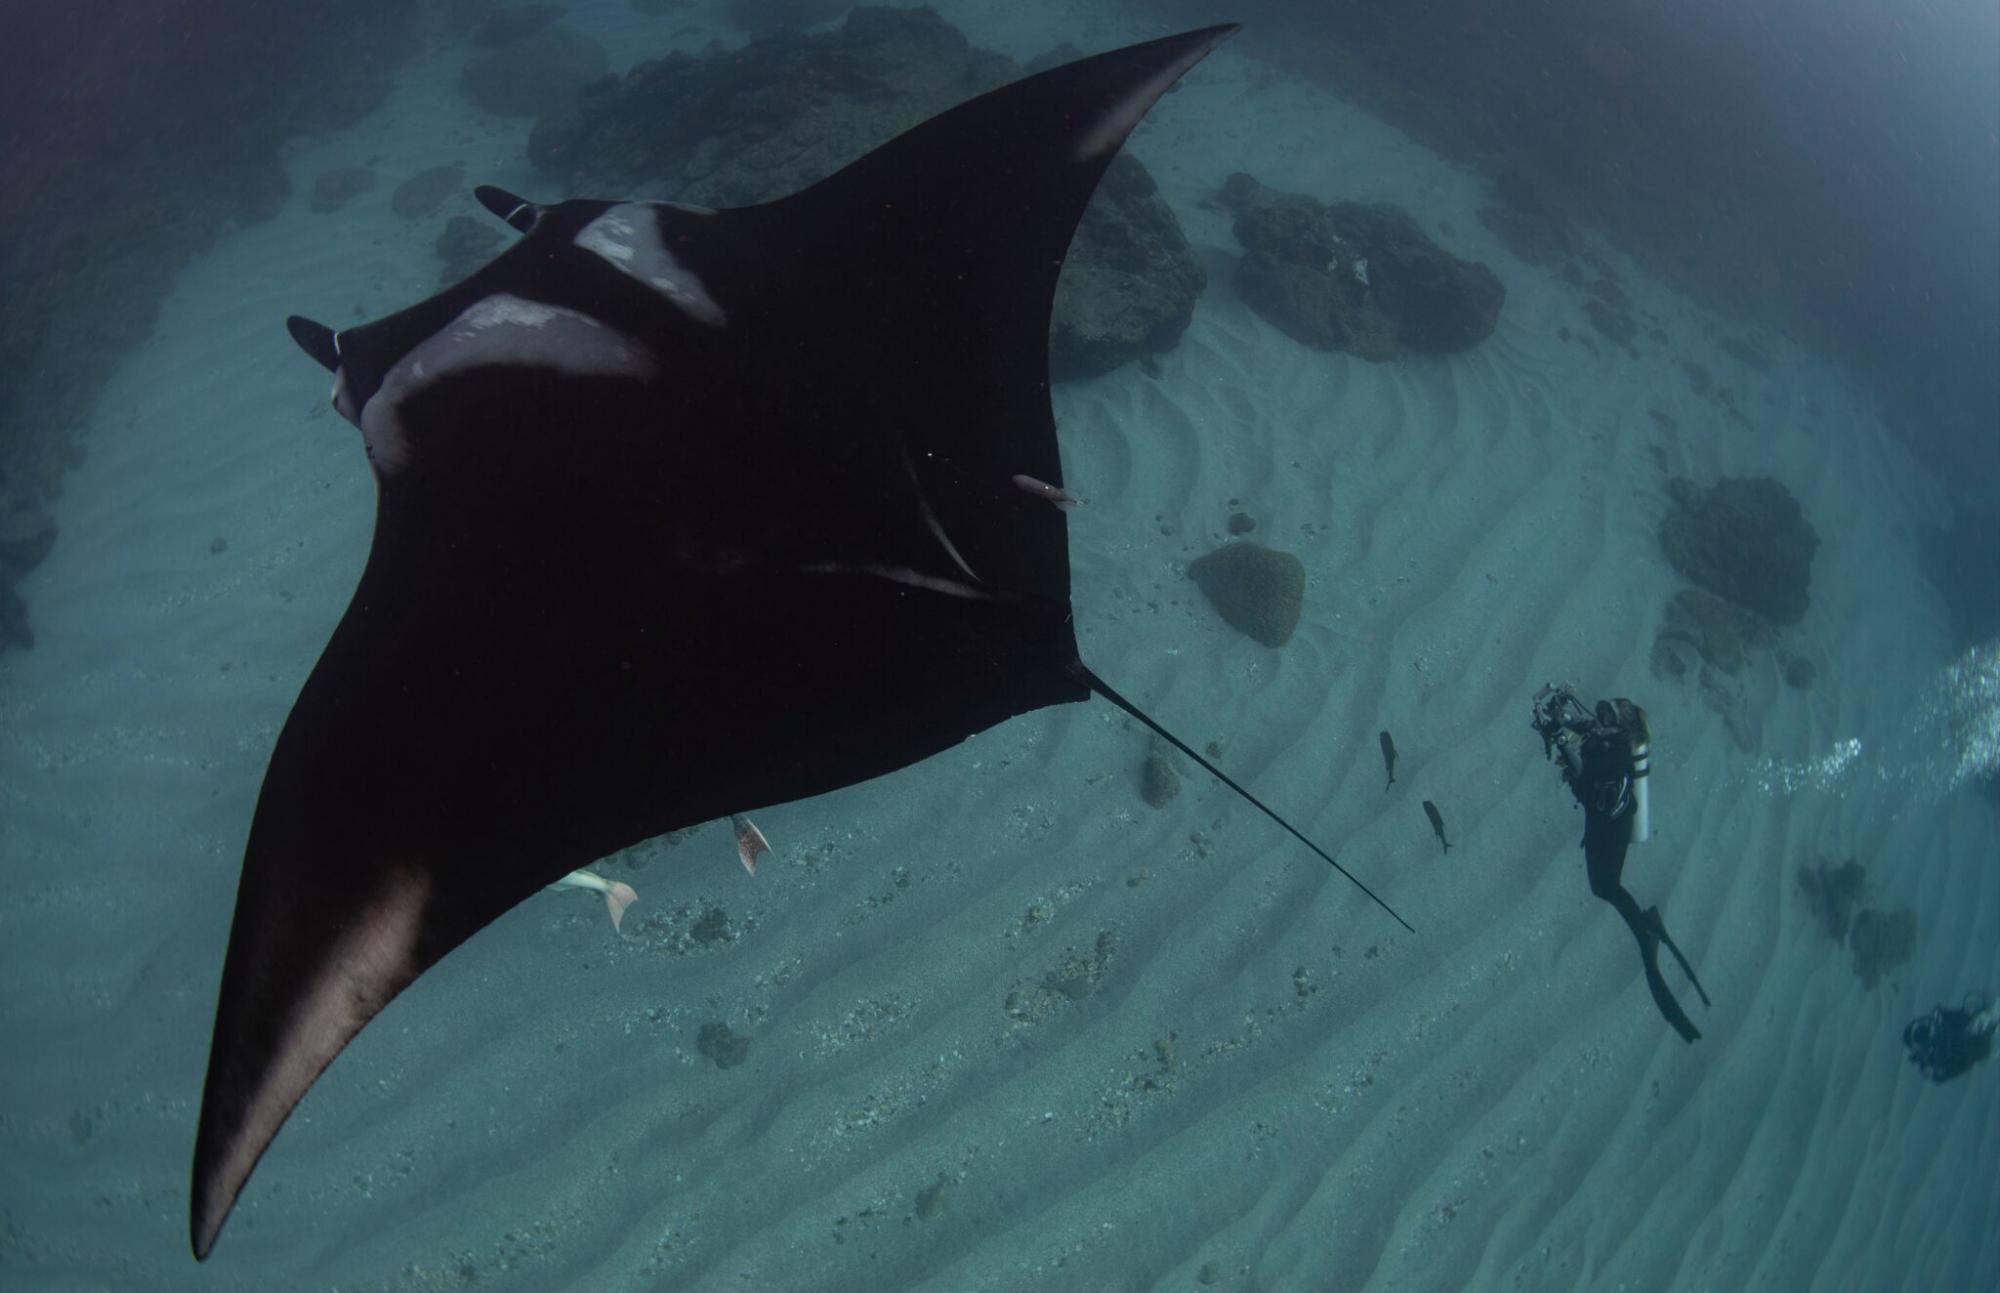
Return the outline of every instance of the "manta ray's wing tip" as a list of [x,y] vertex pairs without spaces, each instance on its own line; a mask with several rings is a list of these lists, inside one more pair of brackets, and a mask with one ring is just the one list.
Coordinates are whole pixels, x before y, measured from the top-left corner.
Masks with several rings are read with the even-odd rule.
[[197,1182],[190,1220],[190,1242],[193,1255],[198,1262],[205,1261],[212,1250],[232,1200],[220,1202],[202,1190],[201,1183]]
[[325,325],[299,315],[288,316],[286,326],[290,335],[303,351],[330,372],[337,371],[340,365],[338,347],[334,331]]
[[[301,873],[301,858],[267,848],[254,825],[227,956],[197,1127],[191,1189],[190,1239],[198,1260],[212,1248],[252,1171],[303,1095],[352,1037],[429,964],[464,938],[426,913],[435,876],[428,867],[398,865],[354,875],[350,867],[332,887],[321,887],[312,910],[301,904],[297,888],[262,883],[277,865],[294,878]],[[281,743],[263,794],[270,798],[272,776],[284,787],[300,780]],[[307,859],[303,872],[324,874],[324,859]]]
[[1240,32],[1242,24],[1226,23],[1190,31],[1177,36],[1165,37],[1154,43],[1154,47],[1171,50],[1176,56],[1170,61],[1171,77],[1177,78],[1205,58],[1222,44]]

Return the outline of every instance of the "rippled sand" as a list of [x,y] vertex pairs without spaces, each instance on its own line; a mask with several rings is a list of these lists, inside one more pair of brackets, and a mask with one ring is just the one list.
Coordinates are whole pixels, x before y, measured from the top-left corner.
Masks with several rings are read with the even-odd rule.
[[[360,571],[373,500],[360,447],[278,325],[293,310],[341,324],[415,300],[434,281],[433,223],[404,224],[386,210],[395,180],[443,161],[534,194],[518,135],[467,119],[441,64],[353,134],[301,148],[284,217],[231,237],[185,276],[151,345],[118,378],[58,512],[62,541],[25,586],[41,645],[0,659],[1,1271],[14,1288],[1443,1289],[1980,1288],[1999,1280],[2000,1134],[1989,1072],[1933,1089],[1901,1061],[1897,1029],[1934,1000],[1997,986],[1994,811],[1967,794],[1932,804],[1904,788],[1767,794],[1754,760],[1804,761],[1898,729],[1899,707],[1947,655],[1940,606],[1915,571],[1908,532],[1940,499],[1838,374],[1793,350],[1764,378],[1714,350],[1716,323],[1607,252],[1662,345],[1592,354],[1554,330],[1589,331],[1571,291],[1499,250],[1476,220],[1479,185],[1385,129],[1224,49],[1136,139],[1211,273],[1193,330],[1160,367],[1059,389],[1081,642],[1092,666],[1339,855],[1417,927],[1411,936],[1256,813],[1194,772],[1164,810],[1139,798],[1147,735],[1102,702],[1031,715],[890,779],[755,814],[777,852],[746,877],[722,823],[606,864],[641,893],[620,940],[586,895],[541,894],[452,956],[373,1023],[312,1091],[259,1169],[208,1267],[186,1254],[186,1178],[210,1021],[243,837],[271,739]],[[1282,188],[1403,203],[1449,248],[1492,265],[1510,291],[1499,333],[1468,356],[1380,365],[1303,350],[1234,298],[1227,219],[1198,202],[1235,168]],[[1753,665],[1741,701],[1758,743],[1745,753],[1709,706],[1647,666],[1660,608],[1677,585],[1654,540],[1672,472],[1779,475],[1822,534],[1810,612],[1791,642],[1821,665],[1813,691],[1783,688],[1768,657]],[[1645,704],[1655,725],[1655,842],[1633,850],[1627,884],[1664,915],[1716,1001],[1690,1048],[1655,1013],[1627,930],[1584,887],[1576,814],[1526,723],[1532,691],[1553,679]],[[1267,650],[1221,624],[1184,573],[1240,509],[1310,573],[1303,624],[1287,647]],[[1867,864],[1880,905],[1917,908],[1918,959],[1871,993],[1800,905],[1794,869],[1852,855]],[[374,155],[385,184],[332,217],[303,210],[313,174]],[[1743,429],[1689,391],[1677,354],[1727,373],[1756,429]],[[1043,43],[972,12],[973,38],[1025,55]],[[1097,48],[1137,34],[1101,22],[1062,33]],[[1442,858],[1419,804],[1438,803],[1455,846]],[[1402,759],[1386,793],[1375,733],[1388,728]]]

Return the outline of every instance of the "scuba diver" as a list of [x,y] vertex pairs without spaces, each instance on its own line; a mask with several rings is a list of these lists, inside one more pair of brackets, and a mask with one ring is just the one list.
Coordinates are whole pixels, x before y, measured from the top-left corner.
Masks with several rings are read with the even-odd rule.
[[1936,1006],[1931,1012],[1909,1023],[1902,1032],[1910,1061],[1926,1078],[1941,1084],[1964,1073],[1991,1055],[1995,1028],[2000,1025],[2000,1006],[1990,1005],[1982,993],[1969,993],[1959,1007]]
[[1570,687],[1550,684],[1534,697],[1532,725],[1544,741],[1545,756],[1559,761],[1563,779],[1585,812],[1583,847],[1591,893],[1617,910],[1638,942],[1647,984],[1660,1011],[1687,1043],[1701,1036],[1665,983],[1658,966],[1658,948],[1663,945],[1671,952],[1706,1007],[1711,1002],[1686,959],[1667,933],[1657,907],[1642,909],[1621,881],[1628,845],[1649,838],[1649,732],[1643,710],[1624,698],[1599,702],[1594,710],[1586,709]]

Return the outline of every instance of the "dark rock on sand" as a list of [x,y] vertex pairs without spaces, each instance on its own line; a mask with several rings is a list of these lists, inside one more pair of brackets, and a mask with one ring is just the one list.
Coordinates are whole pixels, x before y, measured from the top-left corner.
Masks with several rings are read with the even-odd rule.
[[1909,962],[1915,952],[1918,925],[1912,908],[1887,910],[1861,906],[1866,891],[1865,868],[1852,858],[1836,866],[1799,867],[1797,885],[1807,911],[1837,944],[1845,943],[1851,953],[1853,969],[1865,987],[1873,989],[1889,974]]
[[15,647],[24,650],[33,649],[35,641],[28,619],[25,602],[11,586],[0,586],[0,654]]
[[1141,793],[1145,802],[1156,809],[1164,807],[1177,796],[1181,788],[1181,775],[1168,750],[1156,738],[1151,745],[1141,770]]
[[406,219],[419,219],[435,214],[447,200],[462,191],[464,184],[463,169],[457,165],[447,165],[428,169],[406,180],[395,189],[391,198],[391,205],[396,214]]
[[1706,706],[1721,717],[1734,743],[1745,752],[1756,749],[1761,731],[1759,712],[1750,702],[1746,682],[1761,683],[1760,675],[1745,672],[1753,650],[1769,646],[1776,633],[1764,619],[1704,590],[1691,587],[1679,590],[1666,606],[1652,646],[1651,665],[1656,677],[1689,685]]
[[1627,350],[1632,350],[1638,331],[1638,326],[1632,318],[1600,300],[1589,300],[1584,305],[1584,311],[1594,329],[1609,340]]
[[1112,931],[1100,930],[1090,951],[1067,948],[1060,961],[1038,979],[1019,979],[1011,986],[1002,1006],[1011,1020],[1017,1025],[1037,1025],[1045,1023],[1076,1003],[1089,997],[1103,978],[1118,952],[1118,939]]
[[609,63],[601,45],[564,24],[551,25],[466,64],[461,77],[461,90],[480,110],[502,117],[538,117],[570,109],[580,88],[604,75]]
[[1865,891],[1865,870],[1857,860],[1851,858],[1837,866],[1821,865],[1799,868],[1796,874],[1797,885],[1806,909],[1836,943],[1844,943]]
[[1403,353],[1449,353],[1467,350],[1492,334],[1505,298],[1504,286],[1486,266],[1454,257],[1433,243],[1405,211],[1389,204],[1340,203],[1328,206],[1308,196],[1267,189],[1248,174],[1236,173],[1227,180],[1220,198],[1235,217],[1234,232],[1246,251],[1235,276],[1238,291],[1259,315],[1301,343],[1381,362]]
[[1916,946],[1917,924],[1914,910],[1903,908],[1890,911],[1863,909],[1856,915],[1849,939],[1854,971],[1866,988],[1873,989],[1890,973],[1908,963],[1912,957]]
[[1133,359],[1173,349],[1192,320],[1194,306],[1206,285],[1206,277],[1178,223],[1145,166],[1123,150],[1114,157],[1082,219],[1062,274],[1050,330],[1050,370],[1055,380],[1104,374]]
[[0,582],[11,582],[40,564],[53,548],[57,533],[54,521],[42,507],[32,499],[0,486]]
[[29,623],[26,605],[14,588],[19,579],[45,559],[54,546],[57,530],[52,518],[31,498],[0,483],[0,653],[12,647],[31,649],[35,642]]
[[1772,640],[1772,630],[1763,619],[1701,588],[1680,589],[1667,604],[1658,637],[1689,644],[1704,662],[1726,674],[1736,675],[1745,667],[1748,649],[1766,645]]
[[[802,189],[926,118],[1017,76],[1011,59],[972,47],[962,34],[928,9],[856,8],[839,30],[810,36],[786,29],[754,38],[746,48],[696,56],[677,52],[586,88],[572,110],[539,121],[530,139],[530,160],[572,191],[670,194],[677,200],[724,207],[758,204]],[[1064,263],[1051,329],[1050,364],[1057,378],[1099,373],[1174,345],[1186,327],[1206,278],[1177,222],[1141,163],[1121,152],[1100,185]]]
[[1690,581],[1780,626],[1799,622],[1809,605],[1811,562],[1820,540],[1795,499],[1783,485],[1770,477],[1722,478],[1706,489],[1678,476],[1668,486],[1674,504],[1658,528],[1661,548],[1677,572]]
[[511,44],[537,33],[563,16],[563,7],[553,4],[527,4],[496,8],[487,13],[472,30],[472,43],[489,48],[497,48]]
[[1295,556],[1248,540],[1225,545],[1189,564],[1189,574],[1227,624],[1262,644],[1274,648],[1283,646],[1294,632],[1300,619],[1305,582],[1304,564]]
[[801,27],[830,21],[852,7],[852,0],[730,0],[727,11],[729,20],[736,27],[754,32],[784,27]]
[[677,51],[588,88],[571,114],[538,123],[530,139],[529,159],[572,191],[628,192],[645,184],[681,200],[719,207],[757,204],[805,188],[930,115],[1012,79],[1014,65],[1001,55],[972,49],[961,33],[928,10],[859,9],[837,31],[811,37],[785,30],[752,39],[745,48],[696,56]]
[[747,1057],[750,1041],[749,1037],[736,1035],[725,1022],[716,1021],[704,1025],[699,1031],[696,1044],[698,1052],[712,1060],[719,1069],[727,1069],[742,1063]]
[[373,191],[376,185],[375,174],[367,167],[354,166],[337,168],[324,172],[316,179],[309,205],[312,211],[322,213],[335,211],[355,197]]
[[1769,376],[1776,366],[1776,360],[1770,351],[1761,344],[1738,337],[1724,336],[1717,341],[1718,348],[1746,366],[1763,375]]
[[1589,294],[1610,308],[1621,313],[1630,313],[1634,308],[1629,298],[1615,278],[1608,272],[1600,270],[1598,276],[1589,282],[1588,289]]

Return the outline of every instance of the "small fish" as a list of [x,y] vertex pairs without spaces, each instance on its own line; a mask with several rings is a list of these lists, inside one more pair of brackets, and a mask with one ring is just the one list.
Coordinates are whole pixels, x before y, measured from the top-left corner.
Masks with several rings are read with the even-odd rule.
[[731,815],[731,822],[739,858],[747,872],[754,877],[758,860],[763,855],[771,851],[765,836],[753,822],[741,815]]
[[1395,784],[1394,773],[1397,756],[1396,750],[1390,734],[1386,729],[1380,733],[1380,746],[1388,778],[1385,791]]
[[1446,853],[1450,851],[1452,846],[1446,838],[1445,827],[1439,810],[1432,801],[1424,800],[1423,806],[1432,826]]

